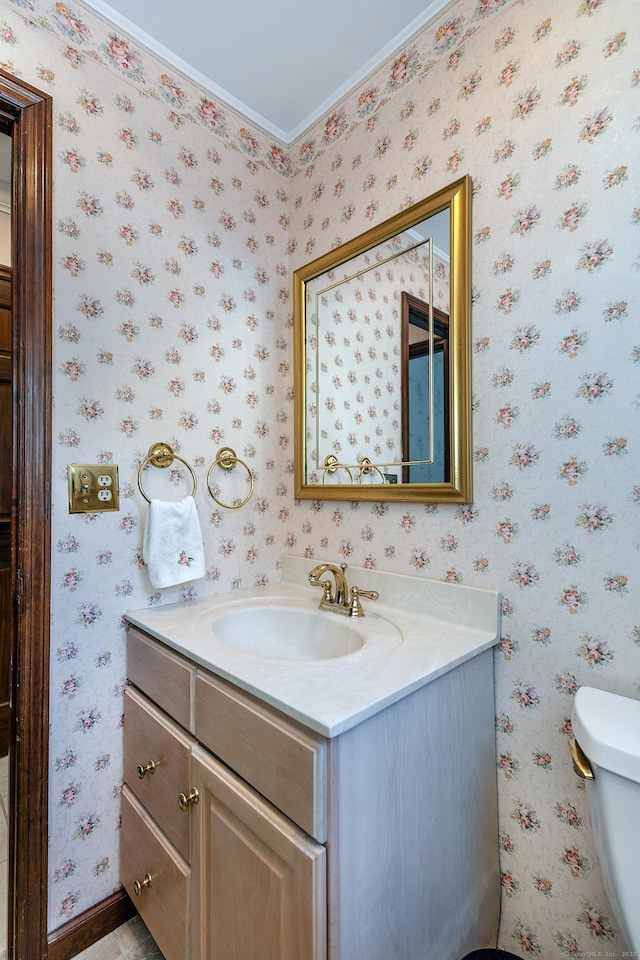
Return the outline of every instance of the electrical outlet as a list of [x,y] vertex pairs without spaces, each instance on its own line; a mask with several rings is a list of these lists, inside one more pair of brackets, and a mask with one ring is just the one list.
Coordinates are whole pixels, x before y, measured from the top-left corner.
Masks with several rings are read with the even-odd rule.
[[118,466],[111,464],[68,464],[69,513],[115,511],[119,510]]

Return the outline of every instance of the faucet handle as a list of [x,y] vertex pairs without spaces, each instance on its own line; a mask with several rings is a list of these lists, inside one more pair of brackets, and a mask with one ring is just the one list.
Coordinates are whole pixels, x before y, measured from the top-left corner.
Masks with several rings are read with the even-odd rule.
[[310,575],[309,580],[310,584],[318,586],[323,589],[323,596],[321,603],[334,603],[334,598],[332,590],[332,585],[330,579],[320,581],[316,579],[311,579]]
[[360,601],[360,597],[365,597],[374,601],[379,599],[379,592],[374,590],[371,591],[363,590],[354,585],[350,591],[351,600],[350,609],[350,615],[353,617],[361,617],[365,616],[364,610]]

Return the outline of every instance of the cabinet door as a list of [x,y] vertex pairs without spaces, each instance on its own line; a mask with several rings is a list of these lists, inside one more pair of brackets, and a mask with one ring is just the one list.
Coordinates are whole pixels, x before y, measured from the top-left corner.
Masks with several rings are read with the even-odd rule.
[[193,809],[192,839],[192,916],[193,960],[326,960],[326,851],[207,752],[196,746],[193,751],[192,779],[200,792],[200,801]]

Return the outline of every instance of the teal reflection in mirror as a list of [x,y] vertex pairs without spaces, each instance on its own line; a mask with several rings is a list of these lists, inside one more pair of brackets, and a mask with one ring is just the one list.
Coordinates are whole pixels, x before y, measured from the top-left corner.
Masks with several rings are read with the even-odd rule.
[[429,311],[429,304],[403,290],[402,295],[402,393],[403,459],[402,478],[404,483],[444,484],[450,481],[449,408],[449,314],[436,307]]
[[303,498],[448,501],[467,502],[471,499],[470,402],[470,178],[465,177],[294,273],[296,451],[295,456],[296,496]]

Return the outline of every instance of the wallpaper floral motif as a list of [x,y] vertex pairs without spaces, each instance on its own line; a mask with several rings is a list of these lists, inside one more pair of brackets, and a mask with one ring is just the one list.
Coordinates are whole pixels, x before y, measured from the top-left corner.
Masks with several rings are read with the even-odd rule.
[[[638,189],[640,58],[635,0],[460,0],[293,146],[277,145],[76,3],[0,0],[0,66],[53,94],[55,119],[54,508],[51,706],[50,927],[55,928],[117,889],[125,610],[278,579],[278,558],[286,552],[498,589],[503,594],[503,625],[496,661],[496,705],[502,894],[500,945],[523,957],[559,958],[624,947],[599,876],[584,791],[571,769],[566,746],[573,694],[586,683],[638,698],[640,692],[638,389],[639,220]],[[474,503],[462,507],[295,501],[293,491],[291,271],[467,172],[473,177]],[[137,489],[136,472],[152,441],[169,440],[198,475],[197,504],[205,539],[207,579],[157,593],[151,588],[140,556],[145,504]],[[68,515],[65,465],[73,461],[119,463],[122,501],[118,514]],[[206,472],[221,444],[233,446],[256,473],[255,495],[242,511],[220,510],[205,491]],[[186,470],[146,472],[145,487],[153,496],[190,487]],[[240,476],[220,479],[225,495],[244,494]]]

